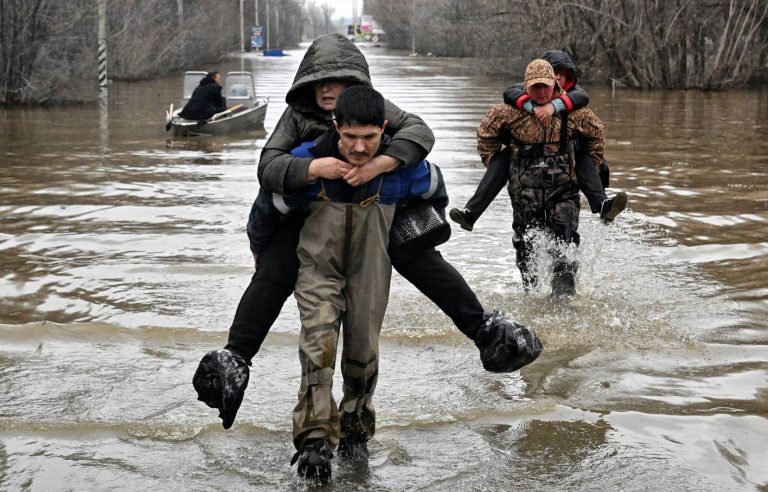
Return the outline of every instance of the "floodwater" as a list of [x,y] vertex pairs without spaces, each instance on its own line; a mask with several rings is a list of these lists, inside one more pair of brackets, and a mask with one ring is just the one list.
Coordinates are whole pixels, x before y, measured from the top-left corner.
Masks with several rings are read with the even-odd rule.
[[[629,210],[608,227],[582,209],[578,296],[563,305],[542,292],[523,293],[511,246],[511,207],[501,195],[469,234],[457,227],[442,252],[466,277],[488,310],[497,307],[536,329],[546,347],[540,359],[520,372],[504,375],[483,372],[476,350],[427,299],[396,274],[381,342],[381,372],[376,397],[378,427],[368,468],[334,463],[333,490],[768,490],[768,90],[720,92],[615,92],[593,85],[591,106],[606,124],[613,190],[629,193]],[[215,412],[196,399],[190,380],[204,352],[224,345],[228,326],[253,269],[243,225],[258,188],[256,166],[265,135],[166,142],[163,109],[179,99],[179,76],[110,86],[108,115],[95,106],[0,110],[0,490],[290,490],[304,487],[291,466],[291,413],[299,384],[297,311],[291,298],[252,366],[250,384],[233,429],[223,430]],[[467,61],[416,57],[370,48],[367,53],[375,86],[401,107],[421,115],[435,132],[437,141],[430,159],[442,166],[454,207],[465,203],[484,171],[475,152],[474,130],[489,107],[499,101],[506,81],[478,77]],[[270,132],[284,108],[284,99],[303,52],[295,49],[282,59],[248,55],[219,66],[223,70],[250,69],[257,73],[257,92],[271,98],[265,128]]]

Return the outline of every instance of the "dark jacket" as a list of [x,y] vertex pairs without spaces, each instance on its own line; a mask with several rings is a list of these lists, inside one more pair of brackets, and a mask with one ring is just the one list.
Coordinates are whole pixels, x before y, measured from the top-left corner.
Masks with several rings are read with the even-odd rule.
[[[330,201],[359,203],[378,191],[381,195],[380,204],[399,204],[404,205],[408,202],[428,200],[438,209],[444,209],[449,202],[442,173],[438,167],[424,160],[414,166],[404,167],[389,173],[382,174],[370,182],[357,187],[348,186],[343,179],[335,180],[318,179],[292,196],[283,196],[261,189],[251,209],[247,227],[251,251],[258,255],[269,243],[276,230],[284,220],[301,220],[301,213],[295,208],[304,203],[318,199],[319,190],[324,189]],[[307,142],[293,149],[291,154],[295,156],[324,157],[331,156],[344,159],[338,152],[338,133],[331,129],[313,142]],[[388,150],[391,140],[385,135],[377,155],[384,153]]]
[[[559,50],[549,50],[541,57],[550,63],[555,71],[561,70],[569,72],[573,75],[570,80],[570,84],[562,88],[564,92],[558,98],[562,100],[568,112],[570,112],[587,106],[589,102],[589,95],[577,84],[578,80],[577,70],[572,60],[568,54]],[[503,94],[504,102],[523,111],[523,104],[531,98],[525,93],[524,83],[519,83],[505,89]]]
[[183,118],[191,120],[207,120],[215,114],[220,112],[226,110],[226,100],[222,95],[222,87],[215,83],[212,78],[207,75],[200,80],[200,82],[193,92],[191,98],[179,114]]
[[[316,105],[314,97],[314,84],[322,80],[335,79],[345,80],[352,85],[359,84],[371,86],[368,64],[360,50],[341,34],[329,34],[317,38],[308,49],[299,67],[292,86],[286,96],[287,108],[279,120],[262,152],[258,169],[258,177],[262,187],[269,191],[285,195],[293,193],[307,186],[307,169],[312,158],[304,157],[295,157],[290,154],[292,149],[303,142],[311,141],[322,135],[332,124],[331,113],[322,110]],[[386,133],[392,137],[391,143],[384,153],[400,160],[406,165],[412,165],[424,159],[434,145],[434,135],[420,117],[403,111],[389,101],[385,99],[385,117],[388,122]]]

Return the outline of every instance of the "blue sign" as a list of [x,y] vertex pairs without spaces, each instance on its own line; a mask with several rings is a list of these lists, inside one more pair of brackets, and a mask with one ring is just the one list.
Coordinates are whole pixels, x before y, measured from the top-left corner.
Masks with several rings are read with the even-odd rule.
[[264,41],[263,30],[262,26],[253,26],[250,30],[250,44],[251,48],[262,49],[264,46]]

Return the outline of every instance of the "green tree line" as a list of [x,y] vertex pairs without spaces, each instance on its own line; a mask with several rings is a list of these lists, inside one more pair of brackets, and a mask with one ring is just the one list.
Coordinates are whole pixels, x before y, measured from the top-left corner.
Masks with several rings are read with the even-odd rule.
[[548,49],[563,49],[572,55],[584,79],[598,82],[611,80],[630,87],[645,88],[689,88],[722,89],[766,81],[768,56],[768,0],[367,0],[366,6],[387,33],[390,46],[443,56],[480,57],[490,72],[521,74],[528,61]]

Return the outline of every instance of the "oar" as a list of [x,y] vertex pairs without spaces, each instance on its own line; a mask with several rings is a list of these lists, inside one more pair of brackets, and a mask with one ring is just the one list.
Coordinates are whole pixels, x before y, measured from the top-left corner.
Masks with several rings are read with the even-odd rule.
[[173,103],[171,103],[169,108],[166,112],[166,131],[170,130],[172,126],[173,110]]
[[212,116],[210,120],[211,122],[215,121],[221,117],[226,116],[224,115],[230,114],[240,109],[245,105],[241,103],[234,106],[226,110],[216,114]]

